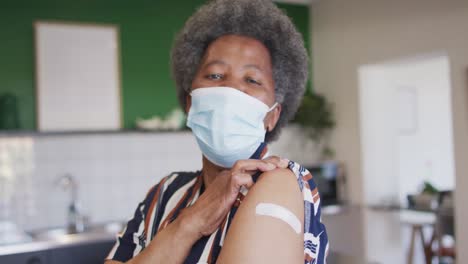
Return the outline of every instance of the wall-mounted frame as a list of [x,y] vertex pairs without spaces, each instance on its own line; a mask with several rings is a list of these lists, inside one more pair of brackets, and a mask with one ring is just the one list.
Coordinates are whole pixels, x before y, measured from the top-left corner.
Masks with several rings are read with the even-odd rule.
[[416,87],[407,86],[403,85],[395,84],[395,89],[397,106],[396,108],[397,126],[397,130],[400,135],[410,135],[414,134],[418,132],[418,96],[418,92]]
[[35,33],[36,85],[36,110],[37,130],[42,131],[74,131],[117,130],[122,127],[121,68],[120,67],[119,28],[115,25],[108,25],[64,22],[58,21],[35,21],[34,26]]

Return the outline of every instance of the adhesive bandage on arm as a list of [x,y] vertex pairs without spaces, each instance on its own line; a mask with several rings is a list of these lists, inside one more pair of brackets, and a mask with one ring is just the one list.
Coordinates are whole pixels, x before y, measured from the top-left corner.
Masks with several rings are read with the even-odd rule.
[[256,213],[257,215],[268,216],[276,218],[281,220],[285,222],[298,234],[301,232],[301,223],[297,216],[292,213],[291,211],[284,207],[276,204],[268,203],[259,203],[256,207]]

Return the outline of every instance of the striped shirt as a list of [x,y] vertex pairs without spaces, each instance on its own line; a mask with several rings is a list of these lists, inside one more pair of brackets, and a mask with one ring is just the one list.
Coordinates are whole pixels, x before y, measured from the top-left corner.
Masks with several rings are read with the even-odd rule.
[[[175,172],[164,178],[149,191],[146,197],[138,206],[133,217],[128,223],[124,231],[118,235],[116,243],[106,259],[124,262],[134,257],[147,247],[156,234],[177,218],[182,209],[195,203],[204,190],[203,180],[200,170],[196,172]],[[325,227],[321,222],[320,196],[312,176],[305,168],[294,162],[290,161],[288,167],[295,175],[304,199],[304,264],[319,264],[326,263],[329,245]],[[222,247],[225,236],[240,203],[236,202],[217,230],[209,236],[202,237],[193,246],[184,263],[215,263]]]

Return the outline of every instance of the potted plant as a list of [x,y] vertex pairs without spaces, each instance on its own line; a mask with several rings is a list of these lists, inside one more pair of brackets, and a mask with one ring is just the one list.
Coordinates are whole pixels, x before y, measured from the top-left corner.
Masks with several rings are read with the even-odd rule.
[[299,124],[305,132],[306,136],[314,142],[319,152],[322,159],[329,159],[334,157],[334,151],[330,148],[329,143],[330,133],[335,126],[335,123],[332,106],[323,95],[313,92],[308,89],[304,95],[302,102],[292,122]]

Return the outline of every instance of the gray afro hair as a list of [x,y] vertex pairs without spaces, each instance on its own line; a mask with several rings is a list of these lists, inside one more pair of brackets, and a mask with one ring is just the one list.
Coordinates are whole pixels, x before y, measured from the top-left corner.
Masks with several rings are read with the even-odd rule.
[[212,0],[197,10],[186,22],[183,28],[176,37],[171,54],[172,75],[176,83],[178,98],[182,107],[186,109],[186,98],[191,88],[191,84],[196,74],[206,49],[212,41],[224,35],[232,34],[241,35],[254,38],[262,42],[269,50],[272,62],[276,101],[282,104],[282,111],[278,122],[275,128],[266,134],[266,142],[270,142],[278,138],[281,129],[294,117],[303,96],[308,75],[308,57],[301,34],[297,30],[288,16],[270,0]]

